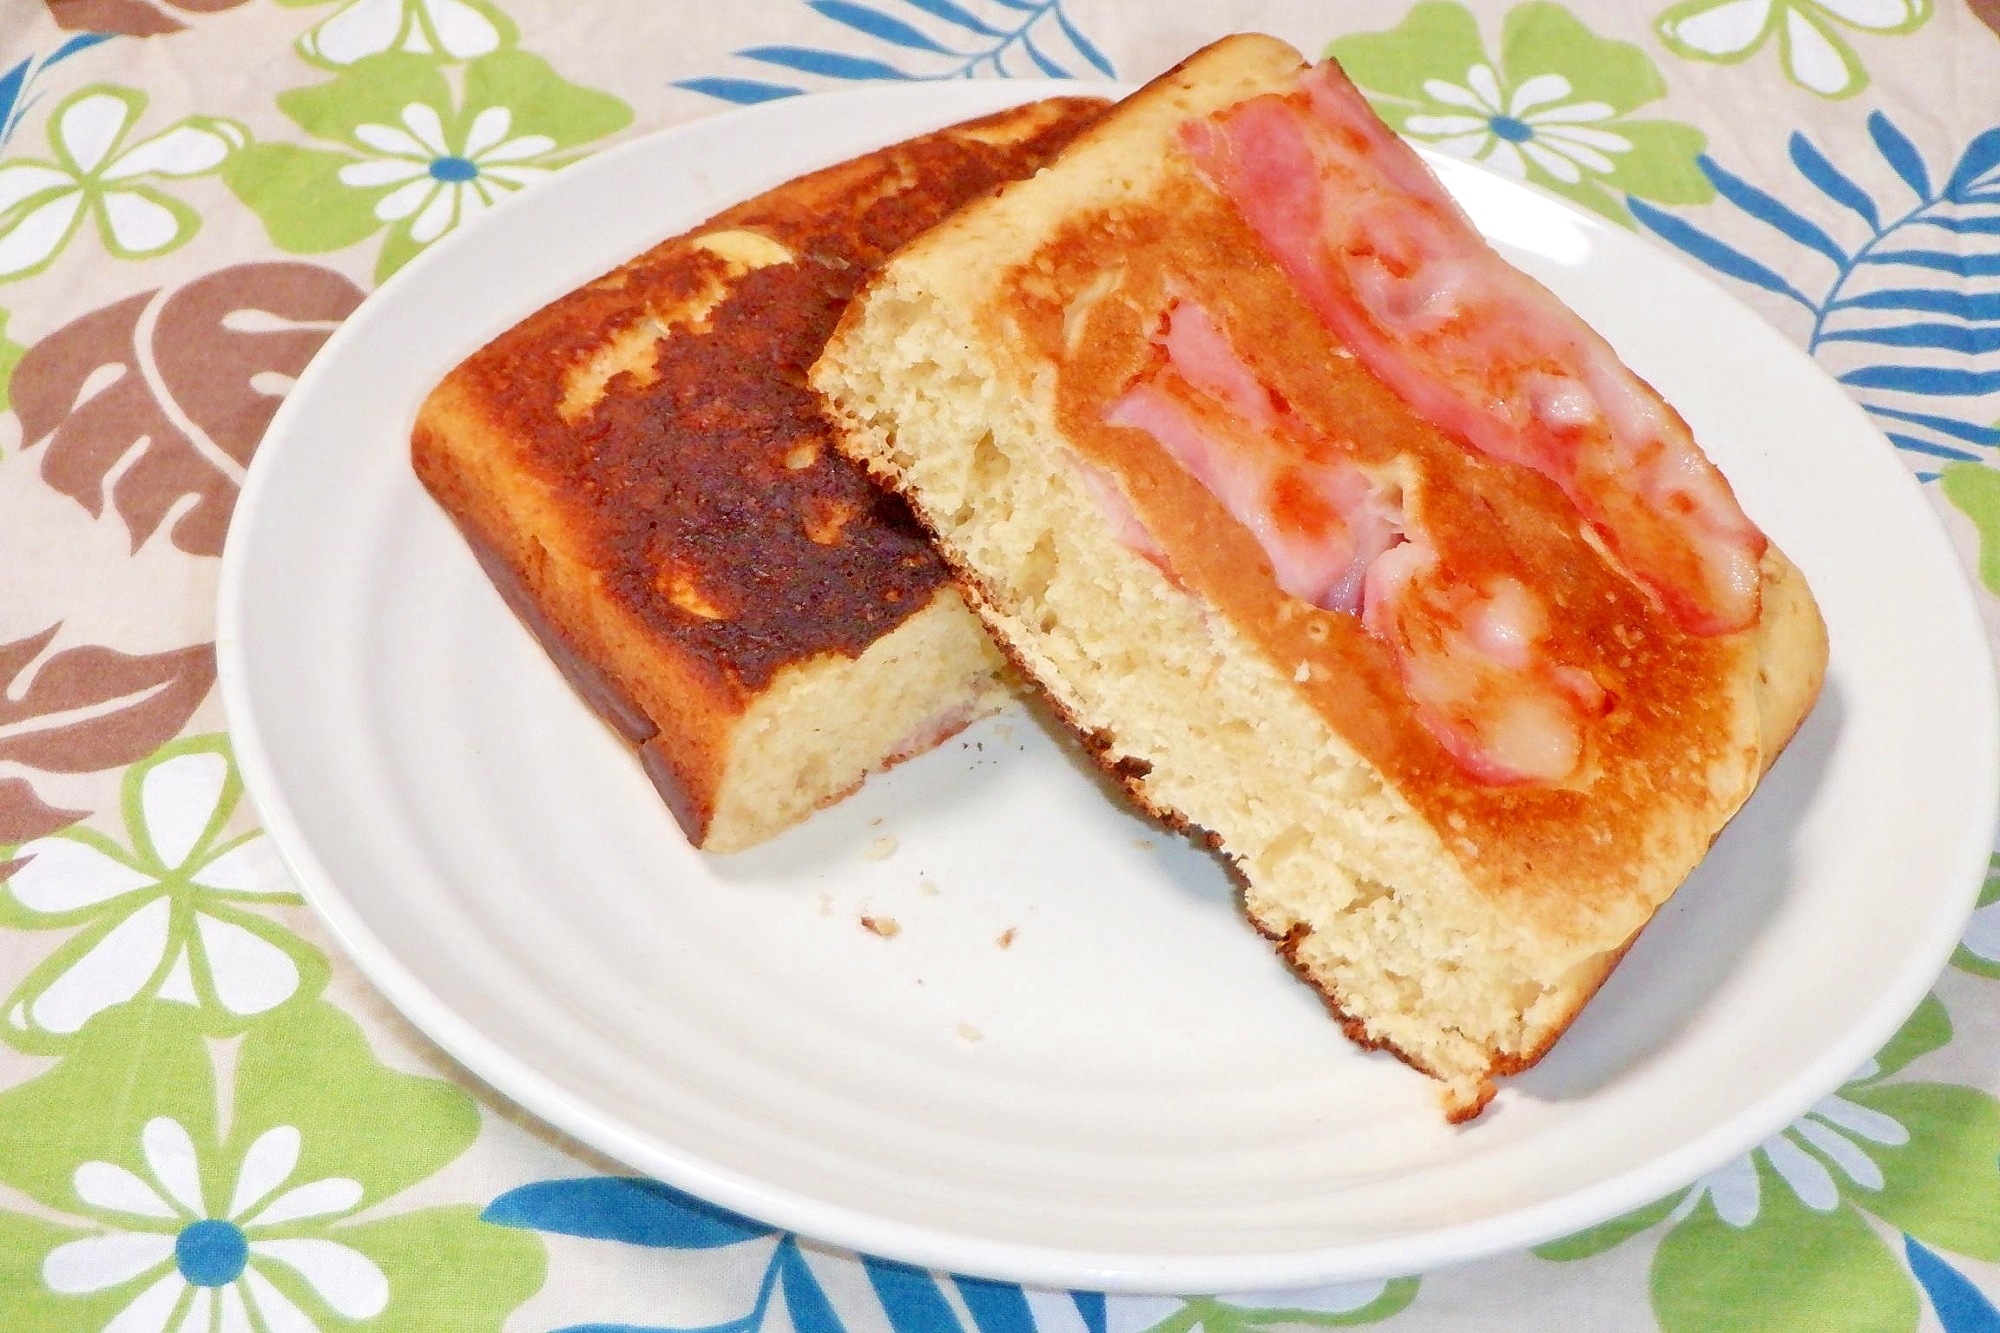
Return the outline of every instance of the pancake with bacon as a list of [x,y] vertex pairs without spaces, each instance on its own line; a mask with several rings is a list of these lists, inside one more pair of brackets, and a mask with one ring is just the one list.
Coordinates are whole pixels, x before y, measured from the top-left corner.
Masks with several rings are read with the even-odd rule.
[[1282,42],[1246,35],[1211,46],[1123,103],[1043,172],[958,215],[896,256],[853,303],[813,373],[847,452],[910,500],[992,632],[1147,810],[1202,831],[1242,877],[1246,912],[1362,1044],[1386,1048],[1438,1079],[1452,1120],[1475,1116],[1503,1076],[1540,1059],[1750,793],[1816,698],[1826,657],[1824,629],[1803,577],[1751,522],[1681,420],[1585,323],[1488,248],[1429,171],[1330,62],[1310,68]]
[[424,402],[411,442],[416,472],[458,525],[499,589],[584,697],[631,745],[692,843],[709,851],[735,851],[769,837],[852,790],[871,772],[926,749],[1009,699],[1002,663],[903,505],[835,451],[804,377],[853,291],[892,250],[966,201],[1036,169],[1105,108],[1098,98],[1040,101],[910,140],[780,185],[657,247],[531,316],[458,366]]

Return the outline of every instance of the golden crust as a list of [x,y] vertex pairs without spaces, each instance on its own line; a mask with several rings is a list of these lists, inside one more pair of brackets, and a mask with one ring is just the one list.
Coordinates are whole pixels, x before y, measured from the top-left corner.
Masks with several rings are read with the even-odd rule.
[[[1605,557],[1561,492],[1542,476],[1474,454],[1418,417],[1325,330],[1234,211],[1196,176],[1171,137],[1181,121],[1293,83],[1304,65],[1293,50],[1267,37],[1236,37],[1206,49],[1140,91],[1083,136],[1047,171],[956,217],[901,254],[851,307],[818,376],[824,390],[843,382],[842,360],[876,307],[920,299],[962,317],[1005,390],[1031,398],[1034,416],[1072,455],[1113,483],[1156,546],[1168,579],[1262,653],[1282,681],[1426,823],[1467,887],[1574,964],[1542,990],[1524,1045],[1494,1054],[1483,1086],[1454,1090],[1453,1118],[1477,1113],[1495,1076],[1528,1067],[1549,1048],[1749,794],[1813,705],[1825,665],[1825,629],[1801,574],[1774,546],[1763,560],[1763,617],[1750,631],[1714,637],[1690,635]],[[1214,312],[1258,377],[1323,436],[1341,440],[1359,463],[1401,470],[1404,503],[1421,512],[1443,564],[1469,581],[1508,572],[1552,601],[1553,652],[1603,681],[1616,702],[1590,733],[1584,770],[1561,786],[1492,786],[1469,777],[1419,722],[1385,649],[1350,616],[1318,610],[1282,593],[1255,538],[1146,432],[1104,424],[1104,410],[1156,357],[1151,340],[1170,295],[1188,295]],[[1101,758],[1146,807],[1177,823],[1185,819],[1132,768],[1119,717],[1058,705],[1076,727],[1099,734]],[[1353,1017],[1337,986],[1300,961],[1300,927],[1256,918],[1353,1033],[1394,1049]],[[978,585],[990,628],[1021,633],[1009,589]],[[844,402],[845,447],[898,486]]]
[[[990,352],[1011,383],[1054,385],[1050,416],[1078,455],[1113,475],[1180,582],[1257,641],[1274,662],[1314,668],[1299,692],[1437,826],[1449,825],[1469,878],[1556,929],[1601,915],[1577,895],[1599,893],[1610,916],[1637,925],[1670,890],[1755,783],[1778,736],[1790,736],[1817,693],[1824,630],[1801,577],[1775,548],[1764,564],[1774,607],[1754,631],[1708,639],[1686,633],[1601,555],[1554,484],[1524,469],[1486,460],[1437,432],[1338,346],[1234,213],[1168,146],[1171,128],[1187,115],[1289,85],[1304,66],[1289,46],[1246,35],[1215,44],[1147,86],[1065,152],[1057,167],[931,232],[896,265],[922,283],[979,285],[995,271],[1007,275],[974,300]],[[1592,737],[1589,781],[1561,787],[1498,787],[1474,781],[1417,722],[1384,649],[1350,617],[1305,606],[1278,590],[1256,539],[1145,432],[1103,424],[1102,409],[1155,356],[1150,341],[1171,282],[1216,312],[1260,377],[1325,434],[1351,441],[1358,461],[1411,466],[1406,502],[1422,505],[1444,564],[1472,579],[1493,568],[1521,569],[1557,603],[1554,652],[1605,680],[1621,704]]]
[[[851,293],[890,251],[964,202],[1040,165],[1104,108],[1098,99],[1051,99],[929,134],[805,176],[729,209],[533,314],[457,367],[427,398],[411,435],[415,471],[457,524],[503,594],[592,706],[632,745],[692,842],[708,844],[741,720],[784,679],[850,662],[922,614],[963,616],[947,576],[900,503],[836,453],[803,378]],[[958,700],[938,699],[938,713],[970,720]]]

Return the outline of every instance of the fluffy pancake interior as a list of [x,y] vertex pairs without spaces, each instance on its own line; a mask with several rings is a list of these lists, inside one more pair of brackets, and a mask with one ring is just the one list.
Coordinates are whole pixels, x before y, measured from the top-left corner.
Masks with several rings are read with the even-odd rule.
[[1112,752],[1147,756],[1136,794],[1215,833],[1246,877],[1246,906],[1259,927],[1287,944],[1301,971],[1340,979],[1335,999],[1357,1038],[1394,1047],[1447,1084],[1462,1105],[1474,1102],[1496,1058],[1527,1059],[1600,980],[1614,950],[1585,951],[1522,928],[1519,919],[1468,886],[1430,826],[1312,709],[1264,654],[1110,533],[1080,478],[1074,458],[979,354],[980,340],[917,294],[877,290],[867,319],[821,385],[855,413],[849,422],[870,463],[918,498],[921,515],[970,576],[971,594],[992,627],[1067,715],[1084,723],[1119,718]]
[[733,734],[717,804],[704,847],[711,852],[737,851],[767,838],[859,787],[860,777],[923,752],[972,721],[1010,703],[1005,662],[953,588],[940,588],[930,604],[852,659],[830,654],[780,672],[770,687],[755,698]]

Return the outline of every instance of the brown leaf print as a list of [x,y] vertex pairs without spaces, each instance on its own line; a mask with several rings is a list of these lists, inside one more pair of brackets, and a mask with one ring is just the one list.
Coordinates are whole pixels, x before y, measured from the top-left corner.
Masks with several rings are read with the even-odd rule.
[[[57,25],[65,30],[100,32],[142,37],[166,34],[184,30],[187,25],[171,15],[156,0],[46,0],[47,6]],[[212,13],[235,7],[248,0],[164,0],[165,5],[185,13]]]
[[[0,779],[0,846],[18,845],[55,832],[84,818],[89,812],[59,809],[42,801],[24,778]],[[0,878],[4,878],[21,863],[13,861],[0,861]]]
[[313,265],[275,262],[224,269],[185,286],[168,299],[160,313],[154,343],[162,380],[195,425],[237,462],[247,464],[283,397],[257,388],[257,377],[276,374],[288,382],[301,372],[338,323],[357,307],[363,292],[342,275]]
[[1973,14],[1995,32],[1996,35],[2000,35],[2000,0],[1969,0],[1969,6]]
[[136,552],[175,508],[192,499],[176,519],[171,535],[176,545],[196,555],[218,553],[237,482],[202,455],[157,402],[138,363],[136,325],[158,293],[145,293],[84,315],[38,343],[21,357],[10,392],[26,444],[48,440],[41,468],[44,481],[97,516],[104,512],[106,483],[110,483],[110,503],[125,519]]
[[242,472],[285,392],[340,319],[360,303],[362,291],[337,272],[306,264],[275,262],[235,266],[211,273],[169,294],[146,292],[83,315],[29,348],[16,367],[10,390],[26,447],[44,447],[41,470],[45,482],[98,517],[108,503],[127,525],[135,552],[167,523],[172,544],[193,555],[219,555]]
[[48,772],[85,774],[137,762],[177,734],[211,688],[215,675],[213,645],[205,644],[137,657],[99,646],[80,646],[47,656],[21,689],[21,677],[51,643],[60,625],[0,647],[0,761],[9,760]]

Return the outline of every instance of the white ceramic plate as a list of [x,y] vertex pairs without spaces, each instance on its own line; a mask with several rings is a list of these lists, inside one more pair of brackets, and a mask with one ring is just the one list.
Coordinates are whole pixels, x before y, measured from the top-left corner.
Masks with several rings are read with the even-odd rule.
[[[1855,405],[1779,334],[1651,244],[1472,167],[1441,162],[1446,181],[1507,253],[1570,301],[1686,414],[1753,514],[1808,573],[1832,630],[1833,660],[1825,697],[1766,783],[1553,1054],[1462,1130],[1443,1125],[1425,1079],[1352,1047],[1239,917],[1218,865],[1127,812],[1020,711],[984,725],[759,850],[724,860],[691,853],[632,758],[566,688],[408,471],[407,429],[427,387],[477,345],[542,303],[727,204],[807,169],[1062,86],[957,82],[785,101],[673,129],[580,164],[431,250],[350,317],[296,386],[264,441],[237,509],[224,563],[219,630],[223,686],[239,762],[282,856],[353,959],[414,1022],[494,1087],[612,1157],[724,1205],[835,1243],[972,1274],[1117,1290],[1243,1291],[1403,1273],[1549,1238],[1654,1199],[1770,1135],[1874,1053],[1941,968],[1972,904],[1992,835],[1999,750],[1989,652],[1958,564],[1919,490]],[[891,940],[861,928],[863,912],[901,924]]]

